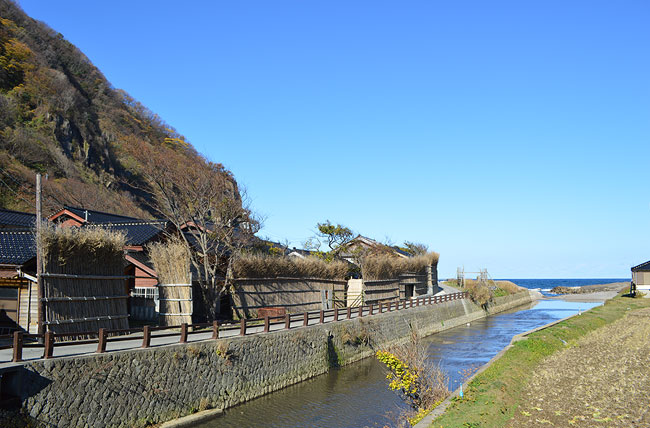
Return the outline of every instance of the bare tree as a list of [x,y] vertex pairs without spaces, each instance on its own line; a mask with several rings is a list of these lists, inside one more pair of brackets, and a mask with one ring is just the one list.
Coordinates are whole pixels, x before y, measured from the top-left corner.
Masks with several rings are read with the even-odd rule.
[[[226,288],[232,255],[239,249],[248,244],[259,229],[259,222],[244,203],[232,174],[221,165],[207,160],[181,139],[166,139],[165,145],[153,146],[144,142],[131,140],[127,150],[138,164],[133,171],[148,184],[146,190],[151,196],[153,209],[173,224],[179,236],[190,250],[191,263],[198,276],[204,300],[209,305],[206,309],[208,317],[214,319],[220,312],[219,301]],[[189,157],[192,168],[184,168]]]

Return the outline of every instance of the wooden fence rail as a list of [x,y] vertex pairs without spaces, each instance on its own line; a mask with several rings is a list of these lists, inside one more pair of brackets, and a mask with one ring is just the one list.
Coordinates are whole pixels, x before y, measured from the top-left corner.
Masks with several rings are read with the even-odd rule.
[[[217,322],[198,324],[184,324],[171,326],[146,326],[139,328],[109,330],[101,327],[98,331],[63,333],[28,334],[17,330],[11,335],[0,335],[0,340],[11,340],[12,344],[7,346],[0,346],[0,349],[13,349],[12,362],[22,362],[23,348],[43,348],[43,359],[54,357],[54,348],[77,345],[97,343],[97,354],[106,352],[106,343],[142,339],[142,348],[150,348],[151,338],[179,336],[179,343],[187,343],[189,335],[212,331],[212,339],[218,339],[223,331],[239,331],[240,336],[278,331],[273,326],[279,326],[285,330],[291,329],[292,322],[302,322],[302,326],[312,325],[351,319],[354,312],[359,317],[376,315],[387,312],[403,310],[419,306],[432,305],[454,300],[468,298],[468,292],[459,292],[445,295],[420,297],[401,301],[391,300],[363,306],[332,309],[252,319],[243,318],[237,323],[223,323]],[[56,338],[74,337],[83,336],[87,339],[54,343]],[[251,331],[251,328],[263,327],[261,331]]]

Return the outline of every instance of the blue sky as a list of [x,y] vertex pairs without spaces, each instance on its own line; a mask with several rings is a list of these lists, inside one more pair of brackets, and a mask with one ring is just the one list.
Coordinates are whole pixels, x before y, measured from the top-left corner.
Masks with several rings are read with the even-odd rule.
[[96,2],[68,0],[64,3],[22,0],[20,4],[30,16],[45,22],[82,50],[116,87],[124,89],[186,136],[208,158],[225,164],[247,190],[254,209],[266,218],[261,235],[298,245],[313,234],[316,223],[327,219],[379,240],[423,242],[441,254],[439,270],[442,277],[453,276],[459,265],[471,271],[486,267],[494,278],[628,277],[631,266],[650,259],[650,143],[650,30],[648,1],[367,1],[126,1]]

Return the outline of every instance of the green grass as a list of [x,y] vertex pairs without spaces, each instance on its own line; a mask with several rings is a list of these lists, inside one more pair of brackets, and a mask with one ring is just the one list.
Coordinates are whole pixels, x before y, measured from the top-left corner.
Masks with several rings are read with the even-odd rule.
[[505,354],[469,384],[463,399],[455,399],[446,412],[432,423],[431,427],[464,427],[499,428],[505,426],[508,420],[512,418],[519,404],[518,398],[537,367],[546,357],[568,346],[591,331],[620,319],[629,310],[650,307],[650,299],[634,299],[618,296],[605,304],[548,328],[531,334],[528,338],[515,343]]

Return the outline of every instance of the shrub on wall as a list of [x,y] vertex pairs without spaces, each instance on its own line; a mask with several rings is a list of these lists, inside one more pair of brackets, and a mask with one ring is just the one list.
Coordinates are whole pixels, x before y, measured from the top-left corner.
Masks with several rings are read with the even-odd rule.
[[295,257],[280,257],[267,255],[253,254],[241,254],[233,260],[232,271],[234,278],[276,278],[280,277],[295,278],[345,279],[349,276],[349,264],[343,261],[336,260],[328,262],[316,257],[307,257],[303,258]]
[[393,279],[398,278],[400,274],[407,273],[426,274],[427,266],[437,266],[439,254],[434,252],[430,252],[419,256],[407,258],[403,258],[390,254],[371,254],[366,256],[361,259],[361,269],[363,278],[367,280],[374,280]]

